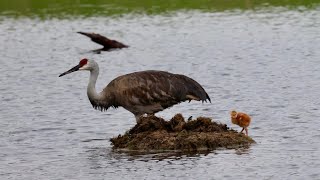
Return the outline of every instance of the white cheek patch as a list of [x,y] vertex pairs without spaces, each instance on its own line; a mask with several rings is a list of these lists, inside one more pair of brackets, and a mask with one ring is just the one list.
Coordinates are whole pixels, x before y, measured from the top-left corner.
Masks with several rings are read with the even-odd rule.
[[79,68],[79,70],[87,70],[88,68],[88,64],[85,65]]

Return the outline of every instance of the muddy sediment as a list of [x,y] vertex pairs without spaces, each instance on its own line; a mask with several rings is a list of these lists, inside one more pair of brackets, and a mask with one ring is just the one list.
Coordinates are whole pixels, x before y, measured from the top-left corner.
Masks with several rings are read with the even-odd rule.
[[155,116],[147,117],[142,117],[141,122],[137,124],[123,135],[120,135],[111,139],[112,144],[114,149],[136,150],[141,151],[164,151],[171,150],[188,152],[192,151],[207,150],[213,150],[219,148],[231,148],[246,147],[255,142],[254,140],[247,136],[229,128],[227,125],[215,122],[211,118],[203,117],[199,117],[196,119],[185,121],[184,117],[180,114],[176,114],[170,121],[166,121],[163,119]]

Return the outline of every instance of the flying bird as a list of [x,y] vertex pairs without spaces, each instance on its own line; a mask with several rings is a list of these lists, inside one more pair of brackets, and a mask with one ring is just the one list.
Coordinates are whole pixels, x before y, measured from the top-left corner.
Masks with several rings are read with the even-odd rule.
[[113,40],[99,34],[94,33],[80,32],[76,32],[83,35],[84,35],[88,37],[94,42],[103,46],[103,48],[95,50],[93,51],[97,52],[104,51],[108,51],[112,49],[116,49],[127,48],[128,46],[122,43],[115,40]]
[[85,58],[80,61],[79,64],[67,71],[59,75],[59,77],[80,70],[85,70],[90,71],[90,77],[87,89],[87,94],[93,108],[103,111],[108,109],[110,107],[122,107],[134,114],[138,124],[139,123],[140,117],[146,114],[149,115],[153,115],[158,112],[170,107],[181,102],[194,100],[203,102],[208,100],[211,102],[210,98],[202,86],[194,80],[184,75],[170,73],[168,72],[151,70],[136,72],[120,76],[114,79],[99,93],[97,92],[95,87],[98,75],[99,75],[99,65],[93,60],[89,60]]

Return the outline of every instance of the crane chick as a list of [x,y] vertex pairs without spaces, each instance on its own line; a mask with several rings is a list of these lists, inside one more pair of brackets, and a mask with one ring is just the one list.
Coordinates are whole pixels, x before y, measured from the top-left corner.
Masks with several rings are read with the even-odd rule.
[[249,126],[251,121],[251,117],[248,115],[244,113],[235,111],[233,111],[235,110],[231,111],[230,116],[231,114],[231,122],[234,124],[238,125],[243,128],[240,133],[241,133],[245,130],[247,136],[248,134],[248,126]]

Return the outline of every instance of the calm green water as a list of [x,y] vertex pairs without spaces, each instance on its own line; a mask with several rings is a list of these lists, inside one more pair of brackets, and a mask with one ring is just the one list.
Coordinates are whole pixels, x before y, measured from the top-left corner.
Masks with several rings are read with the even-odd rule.
[[80,0],[76,1],[54,0],[2,0],[0,3],[0,14],[7,16],[24,16],[48,18],[49,17],[56,17],[63,18],[73,16],[91,16],[99,15],[103,16],[120,15],[130,13],[136,13],[157,14],[170,12],[180,10],[190,10],[213,11],[219,11],[241,9],[241,10],[254,9],[260,9],[266,7],[285,7],[293,9],[300,8],[315,8],[320,2],[319,0],[199,0],[195,1],[189,0],[172,0],[168,1],[164,0],[155,1],[145,0],[138,0],[134,1],[130,0],[121,0],[123,1],[111,0],[107,1],[101,0]]

